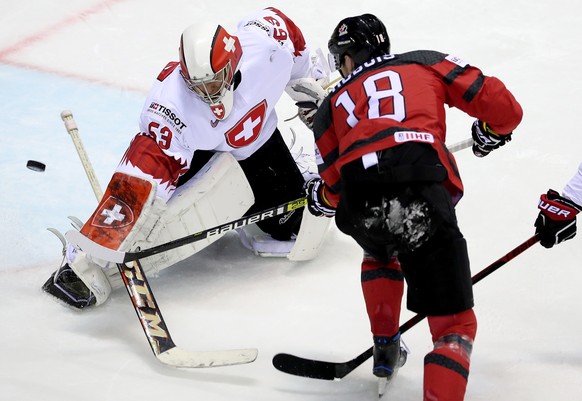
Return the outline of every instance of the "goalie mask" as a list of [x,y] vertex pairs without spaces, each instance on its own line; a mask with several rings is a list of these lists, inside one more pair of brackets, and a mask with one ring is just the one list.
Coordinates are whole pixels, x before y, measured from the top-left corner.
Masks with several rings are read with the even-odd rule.
[[181,72],[183,78],[188,88],[209,106],[215,117],[220,120],[226,118],[232,109],[234,84],[234,77],[239,68],[240,60],[242,56],[242,49],[238,38],[229,34],[222,26],[218,25],[211,40],[207,39],[208,32],[202,32],[198,23],[187,28],[182,34],[179,51]]

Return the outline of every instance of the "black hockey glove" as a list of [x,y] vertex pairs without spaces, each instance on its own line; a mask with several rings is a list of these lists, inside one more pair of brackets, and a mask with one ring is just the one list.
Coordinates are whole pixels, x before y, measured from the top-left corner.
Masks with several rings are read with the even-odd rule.
[[562,242],[572,238],[576,235],[576,216],[582,209],[582,207],[572,201],[560,196],[558,192],[551,189],[546,193],[541,195],[538,205],[540,212],[534,224],[536,229],[535,233],[539,237],[541,245],[546,248],[550,248]]
[[326,199],[324,191],[325,186],[321,178],[312,178],[303,185],[307,195],[308,205],[308,209],[313,216],[319,216],[334,217],[336,211],[334,207],[330,205],[329,201]]
[[472,149],[475,156],[480,157],[485,157],[492,151],[504,145],[511,140],[511,133],[506,135],[500,135],[494,132],[484,121],[476,120],[473,124],[471,129],[473,141]]
[[296,104],[298,108],[298,115],[300,120],[311,130],[313,129],[313,121],[319,105],[314,102],[310,101],[304,101],[298,102]]

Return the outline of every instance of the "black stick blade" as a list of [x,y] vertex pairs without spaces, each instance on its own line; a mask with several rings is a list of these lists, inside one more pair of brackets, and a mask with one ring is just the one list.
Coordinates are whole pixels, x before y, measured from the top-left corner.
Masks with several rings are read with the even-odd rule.
[[335,363],[302,358],[300,357],[284,353],[279,353],[273,357],[273,366],[282,372],[297,376],[326,380],[332,380],[336,379]]
[[273,359],[273,364],[275,368],[281,371],[292,375],[316,379],[329,380],[337,380],[344,377],[355,369],[372,356],[373,351],[373,347],[371,347],[350,361],[344,362],[331,362],[308,359],[284,353],[277,354]]
[[[326,380],[339,380],[354,370],[373,355],[373,347],[370,348],[351,360],[344,362],[329,362],[307,359],[284,353],[276,354],[272,361],[275,368],[281,371],[292,375],[310,378]],[[472,281],[473,285],[517,256],[539,241],[536,234],[477,274],[472,277]],[[421,321],[426,317],[422,315],[418,314],[400,326],[400,333],[404,333]]]

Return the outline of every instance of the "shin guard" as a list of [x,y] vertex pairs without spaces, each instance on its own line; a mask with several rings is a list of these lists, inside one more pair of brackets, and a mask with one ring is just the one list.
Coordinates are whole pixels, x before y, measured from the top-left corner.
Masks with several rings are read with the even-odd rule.
[[399,329],[399,323],[402,299],[404,288],[404,277],[398,261],[394,256],[386,266],[369,255],[365,255],[362,265],[361,281],[363,293],[370,322],[372,334],[375,336],[383,336],[390,337],[396,334]]
[[470,356],[477,326],[474,313],[472,309],[453,315],[433,317],[428,318],[434,344],[434,350],[426,355],[424,361],[424,401],[463,401],[466,389],[470,366]]

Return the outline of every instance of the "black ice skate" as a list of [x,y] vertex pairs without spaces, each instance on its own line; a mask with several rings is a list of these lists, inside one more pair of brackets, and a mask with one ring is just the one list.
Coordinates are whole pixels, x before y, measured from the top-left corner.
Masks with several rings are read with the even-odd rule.
[[374,361],[373,368],[373,374],[379,378],[378,387],[379,397],[383,396],[389,384],[396,375],[398,369],[406,363],[408,350],[400,338],[400,333],[392,337],[378,336],[374,337],[374,342],[373,357]]
[[77,276],[73,271],[68,264],[65,264],[51,275],[51,276],[42,287],[43,290],[65,303],[78,309],[82,309],[95,304],[96,300],[94,295],[88,288]]

